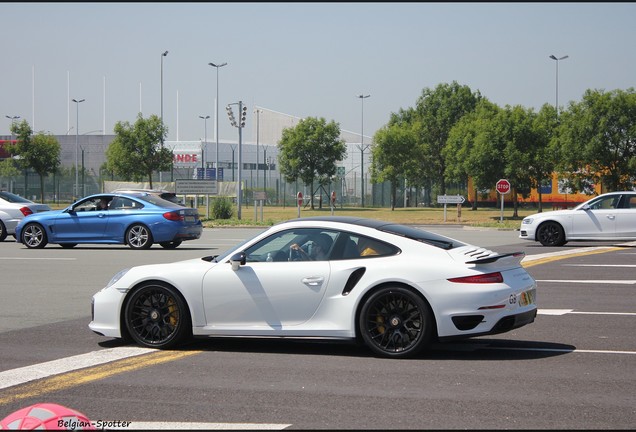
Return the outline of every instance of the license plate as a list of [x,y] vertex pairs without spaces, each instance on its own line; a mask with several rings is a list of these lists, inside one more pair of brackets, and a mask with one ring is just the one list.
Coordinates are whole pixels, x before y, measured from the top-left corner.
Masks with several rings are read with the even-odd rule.
[[189,222],[191,223],[195,222],[195,217],[193,216],[185,216],[185,222]]
[[519,306],[524,307],[535,303],[536,290],[530,290],[521,293],[519,301]]

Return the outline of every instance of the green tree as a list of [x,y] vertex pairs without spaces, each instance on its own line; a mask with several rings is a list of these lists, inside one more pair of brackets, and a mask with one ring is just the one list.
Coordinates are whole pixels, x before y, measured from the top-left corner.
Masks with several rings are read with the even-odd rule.
[[474,110],[481,97],[479,92],[473,93],[468,86],[462,86],[454,81],[450,84],[440,84],[433,90],[426,88],[416,102],[416,119],[420,123],[418,143],[420,164],[422,171],[420,176],[432,179],[437,185],[442,196],[446,193],[446,186],[445,175],[446,163],[442,153],[443,149],[446,145],[450,131],[455,124],[466,114]]
[[532,176],[530,170],[531,163],[533,159],[532,155],[538,146],[538,142],[533,125],[536,116],[532,108],[528,109],[518,105],[513,107],[507,106],[499,115],[503,117],[501,123],[504,129],[503,133],[505,142],[504,153],[505,162],[504,175],[511,183],[513,207],[513,217],[518,217],[518,195],[525,197],[529,195],[532,183]]
[[473,211],[477,209],[477,198],[481,192],[486,193],[499,178],[503,175],[502,168],[504,164],[502,139],[498,137],[498,131],[496,119],[502,109],[484,98],[478,102],[474,111],[463,116],[450,131],[447,144],[441,152],[446,164],[445,175],[447,180],[464,182],[468,185],[468,178],[472,178],[475,200],[471,203]]
[[311,208],[314,209],[313,197],[314,193],[313,184],[316,179],[322,184],[329,181],[336,174],[336,162],[341,161],[346,153],[346,145],[344,140],[340,139],[340,126],[332,120],[329,124],[324,118],[309,117],[302,120],[294,127],[283,129],[281,140],[278,142],[280,171],[288,183],[300,178],[305,185],[309,185],[311,190]]
[[11,131],[17,138],[17,143],[11,147],[11,153],[19,156],[18,163],[23,169],[31,168],[38,174],[40,182],[40,201],[44,203],[44,177],[50,173],[54,173],[60,165],[61,146],[54,136],[40,132],[34,136],[31,128],[27,121],[25,120],[19,123],[13,123],[11,127]]
[[167,134],[167,129],[158,116],[152,115],[145,120],[140,112],[133,126],[128,122],[117,122],[114,128],[116,136],[106,152],[107,166],[110,171],[126,180],[139,181],[148,181],[152,189],[152,172],[170,170],[172,161],[172,154],[170,149],[160,146]]
[[616,90],[608,92],[600,90],[587,90],[579,103],[570,103],[569,109],[560,116],[559,137],[560,147],[559,170],[569,181],[568,185],[575,191],[587,191],[590,184],[601,184],[603,191],[630,190],[636,187],[636,112],[636,93],[633,87],[626,90]]
[[538,196],[538,212],[542,212],[542,195],[541,186],[548,182],[552,182],[552,175],[556,166],[554,155],[558,153],[558,142],[556,133],[557,127],[557,113],[555,107],[549,104],[544,104],[539,111],[534,120],[533,127],[535,134],[535,147],[532,149],[529,170],[533,187],[537,188]]
[[371,168],[372,180],[375,183],[387,181],[391,182],[391,210],[395,210],[397,184],[401,178],[408,178],[417,168],[418,163],[417,158],[417,151],[416,147],[417,137],[415,130],[417,126],[401,122],[395,122],[386,126],[376,132],[373,139]]
[[8,158],[0,162],[0,178],[9,178],[17,176],[21,173],[16,166],[16,162],[12,158]]

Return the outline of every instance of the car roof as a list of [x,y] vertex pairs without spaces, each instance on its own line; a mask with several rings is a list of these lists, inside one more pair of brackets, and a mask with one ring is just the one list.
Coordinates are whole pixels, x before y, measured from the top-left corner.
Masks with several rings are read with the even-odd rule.
[[123,189],[117,189],[111,192],[114,193],[118,193],[133,192],[138,193],[142,192],[151,193],[169,193],[174,194],[174,192],[166,191],[168,190],[150,189],[143,189],[129,188],[131,189],[125,188],[121,188]]
[[340,223],[360,226],[378,230],[390,234],[430,244],[445,249],[451,249],[460,246],[465,245],[465,243],[425,230],[403,224],[361,217],[349,216],[315,216],[311,217],[305,217],[281,222],[275,225],[292,222],[321,222]]

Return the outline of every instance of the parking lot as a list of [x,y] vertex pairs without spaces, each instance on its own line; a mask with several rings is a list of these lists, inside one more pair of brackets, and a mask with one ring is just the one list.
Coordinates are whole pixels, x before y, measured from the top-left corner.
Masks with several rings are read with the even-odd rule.
[[0,267],[2,274],[2,312],[0,319],[0,417],[33,403],[47,401],[71,407],[112,428],[137,428],[390,429],[630,429],[636,425],[636,355],[635,244],[571,243],[555,249],[519,240],[517,232],[446,227],[425,227],[438,233],[503,252],[525,251],[524,265],[537,281],[539,313],[535,323],[508,333],[437,345],[414,360],[384,360],[355,345],[273,340],[217,339],[199,340],[180,350],[160,352],[142,349],[93,334],[88,328],[91,296],[122,268],[140,264],[170,262],[216,254],[263,229],[206,229],[202,238],[170,251],[159,247],[137,252],[124,246],[80,246],[69,250],[54,246],[32,251],[10,240],[0,243]]

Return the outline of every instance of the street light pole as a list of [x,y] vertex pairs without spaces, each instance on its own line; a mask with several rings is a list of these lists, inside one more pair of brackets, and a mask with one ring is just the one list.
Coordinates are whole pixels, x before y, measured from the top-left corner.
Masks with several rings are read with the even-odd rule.
[[[238,170],[237,193],[237,218],[241,220],[242,190],[242,170],[243,166],[242,161],[242,130],[245,126],[246,122],[247,107],[243,105],[242,100],[237,103],[231,103],[226,106],[227,113],[232,126],[237,127],[239,139],[238,146]],[[237,121],[236,117],[235,119],[231,106],[234,105],[238,105],[239,112]]]
[[[167,50],[161,54],[161,84],[160,82],[161,88],[161,103],[160,101],[161,106],[161,110],[160,114],[161,120],[161,126],[163,130],[163,58],[167,56],[168,52]],[[161,149],[163,149],[164,145],[164,141],[163,134],[161,136]],[[161,169],[159,172],[160,182],[162,182],[162,174]]]
[[363,109],[364,103],[364,99],[370,97],[370,95],[360,95],[356,96],[361,99],[361,143],[358,147],[361,152],[361,207],[364,207],[364,188],[365,184],[364,179],[364,152],[368,146],[364,147],[363,139],[364,141],[363,128],[364,111]]
[[559,108],[558,101],[558,65],[560,60],[563,60],[569,57],[568,55],[563,56],[559,58],[553,55],[551,55],[548,57],[556,61],[556,100],[555,107],[558,115]]
[[207,148],[207,120],[211,117],[208,115],[206,116],[200,116],[198,117],[204,120],[204,143],[206,143],[201,146],[201,156],[202,178],[205,178],[204,153],[204,145],[206,146]]
[[[256,188],[258,188],[259,165],[259,114],[263,112],[262,110],[258,109],[255,110],[257,120],[256,125],[257,123],[257,129],[256,133],[257,137],[256,144]],[[263,190],[265,191],[265,184]]]
[[218,120],[218,114],[219,92],[219,68],[227,65],[227,63],[225,62],[217,65],[217,64],[210,62],[209,65],[216,68],[217,73],[216,76],[216,98],[215,121],[215,158],[215,173],[217,185],[219,180],[219,143]]
[[79,104],[85,101],[85,99],[78,100],[76,99],[72,99],[73,102],[76,103],[76,137],[75,160],[75,180],[74,197],[73,201],[75,201],[77,197],[79,184],[78,185],[79,180],[78,171],[79,168],[78,163],[79,136],[79,127],[78,123],[79,119]]

